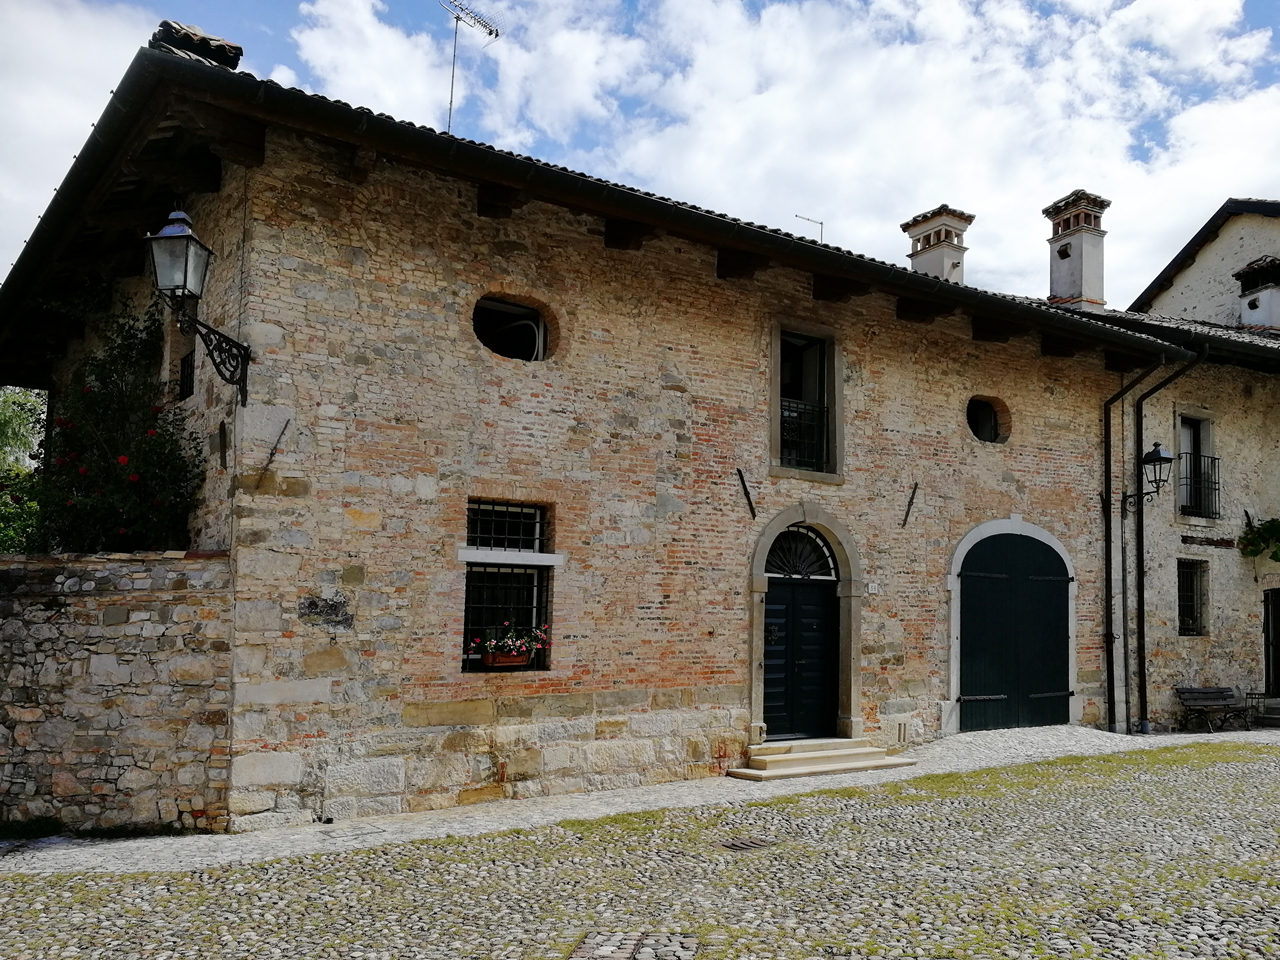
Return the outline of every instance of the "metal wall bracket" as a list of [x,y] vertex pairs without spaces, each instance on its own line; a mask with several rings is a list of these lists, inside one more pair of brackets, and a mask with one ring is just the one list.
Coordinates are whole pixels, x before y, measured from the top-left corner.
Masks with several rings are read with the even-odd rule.
[[190,335],[194,333],[200,337],[213,363],[215,370],[223,381],[238,387],[241,407],[247,406],[247,377],[252,354],[249,347],[198,319],[187,310],[185,304],[178,303],[174,305],[179,327],[184,334]]

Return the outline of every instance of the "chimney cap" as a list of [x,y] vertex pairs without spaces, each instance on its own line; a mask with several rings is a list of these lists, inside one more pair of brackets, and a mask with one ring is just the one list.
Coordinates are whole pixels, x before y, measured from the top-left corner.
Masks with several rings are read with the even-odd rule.
[[900,225],[903,232],[907,232],[912,228],[931,219],[942,216],[949,216],[962,221],[966,224],[970,224],[976,219],[975,215],[970,214],[944,203],[933,209],[917,215]]
[[233,70],[237,68],[243,55],[243,48],[222,38],[205,34],[199,27],[186,25],[170,20],[162,20],[153,34],[148,45],[152,49],[168,48],[173,51],[180,51],[198,56],[215,64]]
[[1070,210],[1078,207],[1090,209],[1098,213],[1105,211],[1111,205],[1111,201],[1082,189],[1076,189],[1067,195],[1044,208],[1041,213],[1047,218],[1053,220]]
[[1232,278],[1241,279],[1253,274],[1280,267],[1280,259],[1269,255],[1265,255],[1250,262],[1240,269],[1232,274]]

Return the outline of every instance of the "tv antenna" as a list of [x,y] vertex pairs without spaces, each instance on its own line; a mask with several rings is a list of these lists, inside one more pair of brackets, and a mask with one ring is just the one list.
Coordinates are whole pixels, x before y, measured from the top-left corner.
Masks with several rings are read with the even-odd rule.
[[824,243],[824,221],[811,218],[802,215],[796,214],[796,218],[800,219],[819,226],[819,242]]
[[471,9],[459,0],[440,0],[440,4],[454,19],[455,23],[448,116],[446,132],[451,132],[451,125],[455,86],[458,38],[459,26],[464,23],[470,27],[480,30],[491,38],[487,46],[501,37],[500,23],[494,22],[498,18],[487,19]]

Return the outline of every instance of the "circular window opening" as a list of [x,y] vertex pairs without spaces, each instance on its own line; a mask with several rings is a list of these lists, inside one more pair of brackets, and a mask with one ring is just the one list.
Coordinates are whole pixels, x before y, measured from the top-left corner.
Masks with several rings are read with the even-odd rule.
[[983,397],[974,397],[969,400],[967,407],[967,422],[972,433],[980,441],[991,443],[1004,443],[1010,432],[1009,414],[1006,406],[999,399]]
[[535,308],[489,297],[478,300],[473,313],[473,328],[479,341],[491,351],[502,356],[525,361],[540,361],[546,359],[548,343],[547,325],[540,312]]

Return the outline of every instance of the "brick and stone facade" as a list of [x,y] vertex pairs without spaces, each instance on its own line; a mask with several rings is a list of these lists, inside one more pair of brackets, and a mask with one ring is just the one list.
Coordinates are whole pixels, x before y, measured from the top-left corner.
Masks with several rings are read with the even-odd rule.
[[228,824],[231,634],[230,573],[227,557],[174,553],[0,558],[0,821],[58,818],[70,828],[157,827],[221,830]]

